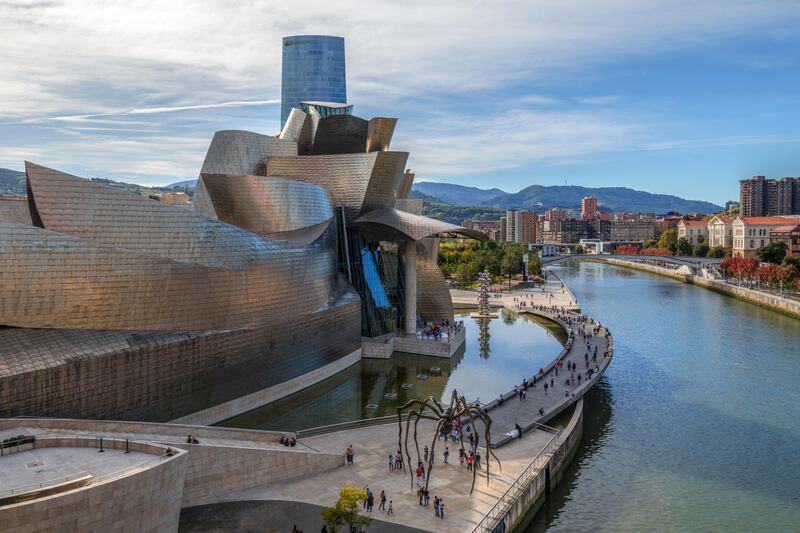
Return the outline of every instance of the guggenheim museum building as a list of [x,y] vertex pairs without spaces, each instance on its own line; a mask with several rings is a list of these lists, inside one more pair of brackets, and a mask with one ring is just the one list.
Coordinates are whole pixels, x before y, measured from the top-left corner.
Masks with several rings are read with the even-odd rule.
[[483,238],[481,234],[420,215],[419,202],[407,199],[415,175],[406,170],[408,153],[389,150],[397,119],[380,117],[366,120],[341,112],[342,107],[315,102],[292,108],[279,135],[273,136],[243,131],[217,131],[210,143],[191,204],[169,204],[26,161],[27,200],[0,204],[0,418],[23,415],[74,418],[214,422],[317,382],[359,361],[364,341],[415,336],[423,323],[453,321],[452,301],[437,263],[438,238],[444,234]]

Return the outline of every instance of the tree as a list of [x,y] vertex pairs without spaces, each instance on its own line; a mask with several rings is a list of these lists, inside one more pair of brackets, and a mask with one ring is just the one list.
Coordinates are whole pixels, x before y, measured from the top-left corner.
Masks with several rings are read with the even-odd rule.
[[708,251],[707,257],[714,258],[721,258],[719,259],[725,258],[725,249],[721,246],[715,246]]
[[456,268],[455,278],[458,285],[463,288],[474,282],[479,270],[477,263],[473,262],[466,262],[461,264]]
[[501,265],[502,271],[509,276],[515,276],[521,272],[522,264],[522,249],[518,246],[508,246],[504,251],[502,258]]
[[653,239],[651,239],[644,242],[644,248],[656,248],[658,245],[658,241]]
[[797,271],[800,272],[800,256],[790,256],[788,255],[783,259],[782,264],[786,266],[794,266]]
[[760,260],[767,263],[780,264],[786,255],[787,251],[787,246],[784,242],[778,241],[776,242],[772,242],[758,249],[757,254]]
[[352,486],[343,486],[340,492],[340,495],[333,507],[324,508],[321,514],[324,522],[328,526],[330,533],[337,533],[339,526],[348,525],[351,529],[355,526],[359,531],[363,527],[369,526],[371,522],[371,518],[361,515],[360,510],[362,507],[361,503],[367,499],[366,491]]
[[679,238],[676,244],[675,250],[675,254],[681,256],[688,256],[692,254],[692,247],[690,243],[684,238]]
[[674,253],[676,252],[677,240],[678,240],[677,233],[677,229],[669,229],[662,234],[658,242],[658,248],[665,248],[670,250]]
[[709,248],[708,244],[704,243],[699,243],[693,247],[692,251],[694,256],[699,257],[706,257],[709,252]]
[[581,244],[577,244],[575,250],[576,254],[583,254],[585,253],[585,249],[584,248]]

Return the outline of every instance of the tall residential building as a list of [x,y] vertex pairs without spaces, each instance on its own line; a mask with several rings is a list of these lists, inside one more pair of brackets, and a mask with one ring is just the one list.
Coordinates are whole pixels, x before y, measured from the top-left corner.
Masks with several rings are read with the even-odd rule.
[[345,55],[344,37],[313,35],[283,37],[281,105],[281,129],[284,126],[292,108],[301,108],[301,102],[320,102],[342,104],[347,103],[346,90]]
[[767,179],[763,176],[755,176],[749,179],[740,180],[740,216],[747,217],[778,216],[785,215],[800,214],[800,178],[786,177],[779,179]]
[[507,221],[506,217],[501,217],[500,220],[500,236],[499,241],[502,242],[508,241],[507,230]]
[[538,233],[539,217],[536,212],[528,211],[521,211],[519,214],[519,242],[528,244],[532,244],[538,242]]
[[545,220],[549,222],[553,222],[559,220],[567,220],[567,214],[566,210],[558,208],[552,208],[545,212],[544,216]]
[[519,242],[519,211],[515,209],[506,210],[506,229],[505,240],[511,242]]
[[597,202],[596,198],[589,196],[583,197],[581,205],[581,218],[584,220],[590,220],[595,218],[597,214]]

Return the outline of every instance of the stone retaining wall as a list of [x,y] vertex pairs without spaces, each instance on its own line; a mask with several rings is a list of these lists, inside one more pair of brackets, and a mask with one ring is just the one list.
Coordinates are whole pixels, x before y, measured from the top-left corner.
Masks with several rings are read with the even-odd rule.
[[767,308],[800,318],[800,302],[786,298],[780,298],[775,295],[734,285],[718,280],[714,280],[699,276],[683,273],[652,265],[617,259],[608,258],[586,259],[598,262],[604,262],[622,267],[640,270],[672,278],[681,281],[699,286]]
[[583,399],[579,398],[575,405],[575,409],[569,423],[559,436],[557,442],[557,447],[545,466],[530,480],[523,491],[509,508],[497,524],[504,524],[504,528],[494,530],[501,531],[522,531],[527,524],[533,519],[545,500],[547,496],[560,481],[564,472],[571,462],[577,450],[583,434]]

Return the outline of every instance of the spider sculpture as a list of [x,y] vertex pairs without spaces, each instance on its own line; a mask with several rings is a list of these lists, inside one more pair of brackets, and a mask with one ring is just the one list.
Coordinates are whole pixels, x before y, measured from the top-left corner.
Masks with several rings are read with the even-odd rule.
[[[404,450],[411,476],[411,484],[413,489],[414,481],[414,471],[411,467],[411,456],[409,452],[408,442],[412,421],[414,442],[416,449],[418,463],[423,462],[420,458],[420,449],[418,439],[417,427],[420,420],[430,420],[436,422],[436,426],[427,462],[427,475],[424,488],[427,490],[434,462],[435,445],[440,434],[447,440],[455,428],[458,434],[460,451],[464,452],[463,424],[468,422],[474,430],[475,439],[474,446],[477,450],[479,438],[475,420],[483,422],[486,447],[486,468],[487,484],[489,480],[489,463],[493,456],[501,469],[500,462],[492,449],[490,432],[491,424],[491,419],[480,405],[474,402],[467,403],[464,396],[459,396],[456,390],[453,390],[449,407],[444,407],[441,402],[432,396],[428,396],[425,400],[413,399],[397,408],[399,429],[398,442],[398,448]],[[473,492],[478,468],[472,468],[473,477],[470,494]],[[406,415],[405,428],[405,439],[403,428],[403,415]]]

